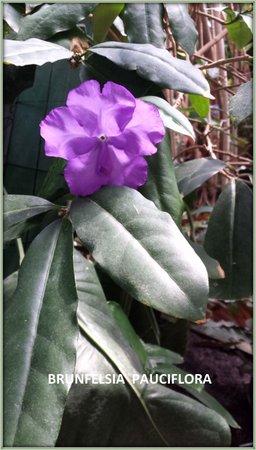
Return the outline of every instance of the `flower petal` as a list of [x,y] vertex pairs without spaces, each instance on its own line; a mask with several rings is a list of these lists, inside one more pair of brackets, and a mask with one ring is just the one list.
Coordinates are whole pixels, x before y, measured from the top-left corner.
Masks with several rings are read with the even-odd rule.
[[[136,104],[136,100],[133,96],[127,89],[120,85],[109,81],[104,85],[102,92],[102,96],[105,103],[105,107],[102,112],[102,118],[103,126],[107,128],[109,121],[109,117],[114,118],[119,127],[119,131],[123,131],[124,127],[129,123],[132,118]],[[109,132],[108,136],[113,136]]]
[[90,195],[98,190],[103,186],[108,185],[122,185],[135,188],[144,184],[147,178],[147,163],[144,158],[139,156],[129,155],[125,152],[114,148],[110,146],[105,145],[97,148],[97,151],[92,151],[84,155],[79,156],[70,160],[67,164],[64,170],[64,175],[72,194],[76,195],[85,196]]
[[127,154],[125,151],[116,149],[109,145],[109,152],[111,160],[112,169],[111,173],[109,177],[108,184],[113,185],[120,185],[127,186],[133,188],[137,188],[145,183],[147,179],[147,162],[143,157],[132,154]]
[[41,135],[46,140],[45,153],[49,156],[56,156],[69,160],[63,172],[72,194],[86,196],[92,194],[105,185],[125,185],[135,189],[145,183],[147,176],[147,163],[143,156],[157,152],[156,144],[160,142],[165,134],[165,130],[157,108],[153,105],[134,98],[132,94],[124,87],[108,81],[101,92],[99,83],[93,79],[83,83],[77,88],[72,90],[68,95],[67,106],[56,108],[49,113],[41,123]]
[[131,119],[133,115],[135,106],[135,100],[132,94],[122,86],[112,82],[106,82],[101,93],[99,83],[94,80],[90,80],[83,83],[78,87],[69,92],[67,100],[67,105],[74,116],[81,126],[85,126],[89,135],[94,136],[104,135],[107,136],[114,136],[119,134]]
[[99,112],[102,106],[101,94],[100,85],[98,81],[94,80],[90,80],[83,83],[76,88],[70,91],[68,95],[66,103],[68,107],[70,112],[80,125],[82,127],[84,126],[90,136],[94,135],[95,136],[101,133],[101,131],[98,127],[99,123],[98,118]]
[[97,152],[92,151],[84,155],[71,159],[67,164],[64,170],[64,176],[72,194],[76,195],[85,196],[89,195],[99,190],[102,186],[107,184],[107,176],[101,173],[98,173],[96,169],[98,161],[98,156]]
[[68,160],[82,153],[87,153],[90,149],[96,145],[97,139],[89,137],[81,126],[77,122],[70,113],[67,107],[64,106],[53,109],[40,123],[40,131],[41,135],[45,140],[45,152],[47,156],[51,156],[60,157]]
[[156,106],[145,102],[136,98],[136,107],[132,118],[122,134],[111,138],[111,144],[118,148],[123,149],[128,152],[135,153],[141,155],[148,155],[156,153],[157,149],[156,146],[163,138],[165,133],[165,129],[158,110]]

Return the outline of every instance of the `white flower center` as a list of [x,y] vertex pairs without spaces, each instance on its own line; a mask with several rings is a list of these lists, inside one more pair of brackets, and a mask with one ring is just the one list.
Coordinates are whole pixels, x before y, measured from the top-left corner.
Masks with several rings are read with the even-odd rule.
[[103,142],[107,140],[107,137],[103,134],[101,134],[101,136],[100,134],[98,138]]

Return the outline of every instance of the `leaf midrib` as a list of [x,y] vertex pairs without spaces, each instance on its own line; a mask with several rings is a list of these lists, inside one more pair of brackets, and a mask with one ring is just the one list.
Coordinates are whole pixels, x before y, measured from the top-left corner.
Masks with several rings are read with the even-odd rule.
[[4,218],[9,216],[13,214],[16,214],[20,212],[24,212],[35,209],[42,208],[55,209],[59,209],[59,206],[51,204],[47,205],[36,205],[23,208],[19,209],[12,210],[10,211],[4,212]]
[[229,265],[230,263],[230,281],[229,286],[230,296],[232,297],[233,276],[233,259],[234,255],[233,254],[233,247],[234,249],[233,242],[234,234],[235,220],[235,216],[236,196],[236,186],[234,180],[231,180],[231,204],[230,225],[230,234],[229,238],[230,252]]
[[27,388],[28,381],[30,373],[31,363],[33,357],[36,339],[37,339],[37,333],[39,322],[39,320],[42,308],[44,295],[46,290],[47,282],[52,265],[56,248],[61,230],[61,223],[59,223],[59,230],[56,229],[56,239],[52,243],[51,249],[49,249],[49,254],[48,260],[46,265],[47,269],[45,279],[44,277],[43,287],[40,294],[41,298],[36,316],[36,326],[34,330],[33,330],[31,334],[35,331],[35,336],[34,334],[33,342],[30,353],[29,362],[25,376],[26,381],[24,385],[22,396],[22,401],[20,402],[19,409],[18,420],[16,426],[15,433],[14,431],[13,445],[15,442],[16,434],[18,429],[21,418],[21,412],[24,399]]
[[[168,69],[168,70],[172,69],[174,73],[175,71],[176,76],[182,76],[191,81],[197,88],[199,87],[207,92],[209,91],[206,88],[202,87],[198,82],[196,83],[193,79],[188,76],[188,73],[184,72],[183,70],[179,70],[175,67],[174,67],[171,62],[176,59],[170,55],[167,51],[168,50],[158,48],[159,51],[163,51],[166,52],[166,56],[167,56],[167,54],[170,59],[170,63],[168,65],[168,62],[161,56],[156,56],[145,52],[141,49],[128,48],[123,46],[119,44],[114,47],[105,45],[97,45],[93,47],[89,50],[93,52],[94,47],[97,49],[97,48],[102,49],[118,50],[122,49],[124,51],[134,52],[141,53],[146,57],[152,59],[152,58],[159,62],[159,59]],[[151,44],[130,44],[133,45],[142,45],[155,47]],[[136,70],[140,69],[136,62],[136,68],[132,70]],[[183,59],[178,61],[183,62]],[[190,65],[194,68],[192,64]],[[104,57],[108,58],[107,56]]]
[[[82,311],[81,313],[78,306],[77,316],[79,325],[83,331],[92,341],[100,351],[110,359],[112,365],[121,373],[122,373],[130,387],[138,399],[151,424],[163,442],[164,442],[167,447],[168,443],[157,426],[148,408],[143,396],[132,381],[128,371],[126,370],[124,365],[119,363],[118,358],[116,358],[112,351],[110,351],[103,345],[102,338],[97,331],[95,337],[94,329],[91,329],[83,319],[84,315]],[[80,300],[79,295],[79,282],[75,275],[75,281],[78,293],[79,302],[83,303],[83,300]],[[138,373],[139,373],[133,363],[129,361],[129,357],[125,354],[128,360],[128,364]],[[95,310],[94,306],[86,303],[86,307]],[[100,337],[100,342],[98,341]],[[77,267],[79,263],[78,262]]]
[[[125,233],[129,233],[128,234],[136,244],[141,249],[148,255],[155,265],[161,269],[164,273],[166,275],[172,280],[182,293],[185,296],[186,300],[189,300],[187,293],[184,292],[180,287],[175,279],[153,258],[147,249],[143,246],[139,240],[134,237],[132,233],[128,231],[124,225],[113,215],[106,209],[94,200],[90,199],[87,200],[92,203],[93,203],[98,207],[101,209],[113,220],[122,228],[124,229]],[[162,212],[162,214],[166,214],[168,213]],[[153,201],[152,204],[154,205]]]

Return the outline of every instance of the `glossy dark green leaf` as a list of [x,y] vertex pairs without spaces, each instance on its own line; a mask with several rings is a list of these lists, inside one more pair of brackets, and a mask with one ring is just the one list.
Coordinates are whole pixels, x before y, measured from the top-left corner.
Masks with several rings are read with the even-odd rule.
[[146,363],[147,368],[151,370],[159,365],[166,365],[167,363],[172,364],[181,364],[184,362],[183,357],[179,354],[168,349],[161,347],[157,345],[143,343],[144,348],[146,352],[147,360],[147,365]]
[[4,62],[9,64],[13,64],[19,66],[31,65],[35,64],[38,65],[42,65],[48,62],[53,62],[64,59],[69,59],[73,53],[63,47],[53,43],[44,41],[39,39],[32,38],[25,41],[9,40],[4,40]]
[[[166,127],[179,133],[190,136],[195,141],[195,136],[193,128],[187,117],[178,110],[172,106],[165,100],[159,97],[153,96],[145,96],[140,98],[147,102],[152,103],[158,107],[160,115],[165,126]],[[204,100],[208,101],[207,99]]]
[[164,47],[165,35],[163,28],[163,5],[156,3],[143,3],[137,4],[133,3],[131,4],[127,3],[125,7],[122,16],[129,43],[146,44],[151,44],[162,49]]
[[[143,373],[143,367],[139,358],[130,345],[119,328],[110,308],[107,303],[93,265],[78,253],[74,253],[74,259],[75,275],[77,292],[79,301],[78,306],[78,321],[80,326],[83,331],[94,343],[114,364],[122,374],[124,378],[140,401],[146,413],[148,413],[147,408],[140,396],[140,392],[135,384],[133,384],[133,373]],[[75,370],[80,370],[78,365]]]
[[142,366],[138,356],[134,353],[129,344],[118,327],[110,308],[107,302],[93,264],[78,253],[78,252],[74,252],[74,259],[75,276],[77,293],[79,301],[78,306],[78,321],[81,328],[105,354],[109,357],[132,386],[131,375],[133,371],[138,372],[142,371]]
[[77,4],[71,3],[67,4],[63,3],[64,4],[47,4],[34,13],[23,18],[23,19],[20,23],[19,33],[18,31],[17,39],[24,40],[31,38],[48,39],[57,33],[71,29],[79,22],[86,17],[92,12],[96,5],[92,3],[85,3]]
[[21,11],[17,10],[12,4],[5,3],[3,6],[3,17],[4,19],[12,29],[13,30],[18,33],[20,22],[23,16]]
[[132,326],[127,316],[124,312],[122,308],[118,303],[114,302],[108,302],[108,305],[112,313],[114,318],[118,325],[123,335],[139,358],[144,368],[146,362],[147,356],[145,349],[141,341]]
[[[131,373],[135,373],[143,367],[148,371],[152,373],[169,373],[185,375],[184,371],[174,366],[174,364],[181,364],[184,360],[179,354],[158,346],[150,344],[146,344],[139,339],[132,327],[127,317],[120,306],[113,302],[106,303],[103,292],[101,288],[93,265],[76,252],[74,256],[76,280],[79,300],[79,304],[78,313],[80,325],[83,330],[108,357],[113,364],[121,370],[125,377],[131,377]],[[203,392],[203,385],[193,384],[195,385],[181,385],[203,403],[210,407],[222,416],[232,426],[237,427],[236,423],[228,412],[213,398],[208,394]],[[88,366],[86,367],[81,353],[77,352],[80,356],[77,367],[78,371],[83,372],[82,367],[88,373]],[[95,369],[102,369],[101,365],[96,365],[90,364],[90,371],[94,373]],[[136,353],[140,360],[142,365],[141,367],[137,364],[132,353]],[[99,320],[100,314],[104,314],[105,320]],[[142,383],[141,388],[143,393],[146,384]],[[147,393],[145,396],[145,403],[147,406]],[[124,351],[126,355],[125,360],[122,355]],[[117,324],[122,334],[118,331]],[[107,374],[114,371],[108,370]],[[113,313],[111,318],[110,310]],[[103,370],[102,375],[107,371]],[[118,390],[118,386],[113,387]],[[157,370],[161,368],[166,370]],[[86,351],[88,351],[86,343]]]
[[60,158],[54,158],[52,164],[49,169],[42,185],[39,191],[39,196],[49,199],[54,199],[69,192],[69,190],[64,178],[63,172],[67,161]]
[[161,93],[160,88],[159,88],[151,82],[142,78],[134,71],[128,71],[119,66],[111,61],[103,57],[96,54],[91,54],[89,58],[82,64],[80,65],[79,69],[81,82],[90,79],[95,79],[103,84],[108,81],[112,81],[116,83],[121,84],[129,90],[135,97],[139,97],[153,92],[156,95]]
[[[83,385],[73,385],[69,395],[60,434],[57,445],[64,446],[152,446],[165,445],[170,446],[185,445],[189,438],[191,445],[228,445],[230,438],[229,430],[226,423],[220,416],[192,400],[163,386],[144,383],[130,383],[131,376],[135,374],[143,374],[143,368],[133,350],[119,329],[109,309],[92,264],[76,253],[75,262],[76,281],[79,299],[79,306],[78,313],[80,325],[84,333],[80,336],[76,369],[77,373],[96,376],[103,381],[99,384],[95,384],[89,381]],[[105,376],[117,377],[119,373],[118,368],[132,389],[121,382],[104,384]]]
[[39,234],[30,246],[19,272],[18,285],[4,318],[4,403],[5,409],[4,446],[28,447],[35,446],[50,447],[54,446],[59,430],[68,390],[67,386],[60,384],[48,385],[48,374],[73,372],[75,364],[75,342],[77,330],[75,316],[76,294],[73,270],[72,253],[73,249],[72,236],[72,228],[70,222],[58,220],[52,223]]
[[[73,384],[69,392],[59,436],[56,445],[58,447],[83,447],[112,446],[113,436],[117,436],[117,442],[120,435],[120,427],[118,423],[122,410],[128,408],[130,400],[127,388],[122,383],[116,384],[93,384],[89,381],[85,384]],[[78,374],[92,375],[100,377],[109,376],[117,376],[118,374],[114,367],[90,339],[81,334],[78,342],[76,372]],[[126,427],[125,425],[122,432]]]
[[[11,241],[12,241],[21,237],[26,233],[36,229],[37,228],[38,228],[43,224],[44,220],[48,215],[47,211],[46,213],[42,213],[27,220],[18,223],[14,225],[9,228],[4,230],[3,238],[6,249],[8,249]],[[56,215],[55,219],[59,218]]]
[[228,32],[229,36],[236,46],[237,48],[241,49],[251,42],[252,42],[253,36],[251,29],[247,22],[248,22],[247,17],[244,21],[244,15],[240,14],[236,11],[235,11],[228,7],[229,8],[223,8],[227,15],[226,25]]
[[175,383],[205,405],[219,414],[224,418],[231,427],[240,428],[229,412],[213,397],[205,391],[204,384],[196,382],[192,383],[186,383],[186,377],[187,372],[175,366],[184,362],[183,359],[179,354],[158,346],[149,344],[143,344],[147,354],[147,367],[150,373],[170,374],[172,375],[177,374],[183,381],[183,383],[179,384],[178,379]]
[[157,84],[162,88],[167,88],[174,89],[179,91],[203,95],[208,98],[212,98],[210,92],[208,83],[200,70],[187,61],[172,57],[168,51],[164,49],[160,49],[150,44],[137,44],[114,42],[110,41],[91,47],[90,51],[105,57],[125,69],[136,71],[138,75]]
[[173,35],[178,45],[180,45],[191,57],[195,50],[195,46],[198,39],[198,33],[196,29],[195,24],[188,12],[188,5],[181,3],[166,3],[165,7],[167,11],[170,24]]
[[151,366],[151,373],[164,374],[176,375],[180,377],[181,383],[178,382],[178,380],[174,382],[182,389],[190,394],[195,398],[208,407],[212,410],[218,413],[231,427],[236,428],[240,428],[238,424],[227,410],[213,397],[205,390],[204,385],[197,382],[191,383],[192,382],[187,383],[186,378],[187,372],[177,367],[172,363],[171,358],[167,359],[163,362],[159,362],[157,356],[153,357],[151,356],[150,362]]
[[4,241],[9,241],[18,237],[30,226],[28,220],[36,216],[47,212],[50,210],[56,210],[60,209],[60,206],[55,205],[42,198],[34,196],[20,195],[4,195],[4,212],[3,216],[4,220]]
[[103,188],[91,197],[78,199],[73,202],[70,213],[73,224],[80,239],[91,253],[97,262],[114,280],[118,284],[133,297],[143,303],[171,315],[191,320],[195,320],[203,316],[208,294],[208,278],[204,265],[189,245],[170,216],[158,210],[153,202],[146,199],[135,190],[125,187],[108,187]]
[[190,102],[194,109],[201,118],[202,118],[206,117],[209,113],[210,108],[210,104],[209,99],[206,98],[200,95],[198,95],[190,94],[189,97]]
[[42,213],[52,209],[60,209],[61,207],[54,204],[42,198],[36,196],[24,195],[12,195],[8,194],[4,196],[4,227],[8,228],[22,221],[24,221],[34,216]]
[[[194,400],[163,386],[149,384],[142,390],[141,395],[155,421],[157,427],[163,435],[163,440],[158,434],[136,398],[128,387],[120,382],[115,384],[94,384],[90,381],[86,384],[73,384],[69,395],[59,438],[56,446],[103,447],[161,447],[165,445],[169,447],[186,447],[189,441],[191,446],[209,447],[228,446],[230,442],[230,432],[226,422],[222,417]],[[104,380],[104,376],[110,376],[117,380],[118,374],[117,370],[91,342],[81,335],[78,351],[77,371],[82,374],[93,375]]]
[[18,271],[16,271],[14,272],[4,279],[3,284],[3,292],[4,306],[4,310],[9,307],[12,301],[12,298],[14,293],[17,286],[18,280]]
[[229,107],[229,111],[231,115],[233,121],[238,124],[242,121],[247,118],[253,114],[253,84],[252,80],[242,84],[238,89],[236,93],[230,100]]
[[167,131],[164,140],[159,144],[157,153],[147,158],[148,164],[148,178],[146,183],[140,188],[140,192],[148,199],[153,201],[158,208],[162,211],[167,212],[171,215],[176,224],[179,226],[181,225],[181,219],[184,208],[182,199],[177,185],[171,152],[171,142]]
[[198,158],[181,164],[175,167],[176,177],[180,192],[185,196],[192,192],[203,184],[207,180],[217,173],[225,167],[225,163],[221,160],[210,158]]
[[211,290],[212,296],[222,299],[237,299],[248,296],[252,294],[252,250],[253,246],[252,237],[252,191],[244,182],[231,180],[221,194],[215,206],[210,219],[205,240],[205,248],[208,254],[219,261],[225,272],[225,279],[221,280],[214,280],[211,285]]
[[240,427],[238,424],[229,412],[212,396],[203,388],[200,392],[198,389],[195,389],[187,384],[186,387],[184,384],[184,389],[194,397],[212,410],[216,412],[224,418],[229,425],[233,428],[239,429]]
[[205,250],[204,246],[199,244],[196,242],[194,242],[186,236],[186,238],[194,250],[201,259],[205,266],[207,270],[209,278],[214,279],[221,279],[225,278],[225,274],[222,268],[219,263],[216,259],[210,257]]
[[107,34],[108,30],[113,23],[115,19],[121,12],[124,7],[124,3],[114,3],[106,4],[102,3],[97,5],[94,11],[93,16],[93,33],[94,41],[97,43],[104,41]]

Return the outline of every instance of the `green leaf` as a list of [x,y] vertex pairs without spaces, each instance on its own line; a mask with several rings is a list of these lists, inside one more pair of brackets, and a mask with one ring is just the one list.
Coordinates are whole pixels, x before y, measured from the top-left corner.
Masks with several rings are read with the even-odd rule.
[[25,41],[9,40],[4,40],[4,62],[15,65],[20,66],[35,64],[38,65],[42,65],[48,62],[54,62],[63,59],[68,59],[72,57],[73,53],[70,51],[56,44],[37,39],[32,38]]
[[111,310],[106,301],[105,296],[92,263],[88,261],[77,252],[74,252],[74,258],[75,276],[78,299],[79,299],[78,308],[78,321],[81,328],[86,334],[109,358],[123,375],[130,386],[134,391],[136,395],[140,398],[139,392],[132,381],[132,373],[143,372],[143,367],[139,358],[125,338],[118,326]]
[[73,224],[80,239],[99,264],[113,279],[117,283],[133,297],[143,303],[171,315],[191,320],[195,320],[204,315],[204,310],[207,302],[208,286],[208,279],[205,267],[189,245],[170,216],[158,210],[154,204],[146,199],[136,191],[127,187],[109,187],[102,189],[91,197],[75,200],[72,204],[70,213]]
[[35,446],[50,447],[55,445],[61,423],[68,387],[61,384],[49,385],[47,378],[49,373],[62,373],[73,372],[75,364],[75,340],[77,330],[75,320],[76,295],[73,271],[72,256],[72,228],[70,222],[58,220],[52,223],[39,234],[30,246],[19,272],[18,285],[4,319],[4,397],[5,413],[4,446],[28,447]]
[[25,40],[31,38],[36,38],[45,40],[48,39],[57,33],[71,29],[78,23],[85,18],[92,12],[96,5],[92,3],[84,3],[80,4],[50,4],[45,5],[36,12],[23,18],[23,19],[20,23],[20,28],[17,37],[20,40]]
[[109,60],[103,57],[96,54],[91,54],[90,58],[86,59],[83,64],[79,66],[80,77],[81,81],[85,81],[89,79],[95,79],[103,84],[110,81],[120,84],[125,87],[136,97],[138,97],[154,90],[154,94],[156,93],[160,93],[160,89],[152,83],[138,76],[135,71],[128,71],[115,64]]
[[205,239],[205,248],[208,254],[219,261],[225,272],[225,279],[213,281],[211,287],[212,296],[222,299],[237,299],[248,296],[252,294],[252,250],[253,246],[252,237],[252,191],[247,185],[240,181],[231,180],[221,194],[215,206],[210,219]]
[[164,47],[165,35],[163,28],[163,5],[155,3],[155,4],[146,3],[136,4],[126,4],[122,16],[129,43],[146,44],[151,44],[162,49]]
[[187,390],[186,391],[193,395],[193,397],[194,397],[212,410],[216,412],[223,417],[230,426],[234,428],[239,429],[241,428],[228,411],[212,396],[207,392],[204,389],[199,392],[200,391],[193,389],[191,386],[187,385],[183,387]]
[[207,270],[209,278],[214,279],[221,279],[225,278],[225,274],[222,268],[219,263],[216,259],[210,257],[205,250],[203,246],[191,240],[186,236],[185,236],[188,241],[194,250],[200,258],[204,264]]
[[135,374],[142,375],[143,369],[136,355],[118,328],[108,306],[92,264],[80,255],[75,254],[75,270],[79,301],[79,307],[78,312],[80,325],[84,333],[80,335],[76,373],[91,375],[104,379],[105,376],[117,377],[120,371],[131,388],[121,382],[114,384],[94,384],[89,382],[85,385],[73,385],[69,394],[59,438],[57,442],[57,446],[148,446],[170,446],[185,445],[189,441],[193,445],[229,445],[230,433],[225,421],[217,414],[204,407],[195,401],[163,386],[144,383],[131,383],[131,377]]
[[139,359],[133,351],[120,330],[109,307],[97,275],[93,264],[75,250],[74,255],[75,279],[76,283],[77,295],[79,300],[78,307],[78,321],[81,328],[92,341],[111,359],[132,385],[131,376],[133,371],[140,371],[142,367]]
[[239,86],[239,87],[236,93],[230,100],[229,107],[229,111],[231,115],[233,121],[238,124],[245,119],[253,114],[253,84],[252,80],[251,80]]
[[19,27],[21,18],[23,17],[22,13],[18,10],[12,5],[7,3],[6,2],[3,6],[3,17],[4,19],[12,29],[13,30],[16,32],[18,32]]
[[193,128],[187,117],[178,110],[172,106],[165,100],[159,97],[153,96],[145,96],[140,99],[147,102],[152,103],[158,107],[161,118],[165,126],[166,127],[179,133],[190,136],[195,141],[195,136]]
[[185,196],[192,192],[203,184],[207,180],[217,173],[225,167],[225,163],[221,160],[210,158],[199,158],[180,164],[175,167],[176,176],[180,192]]
[[157,366],[160,365],[166,365],[167,363],[172,364],[181,364],[184,362],[183,357],[179,354],[168,349],[156,345],[145,343],[143,343],[144,348],[146,352],[147,360],[147,368],[152,369]]
[[97,5],[94,11],[93,16],[93,33],[94,41],[97,43],[104,41],[107,34],[108,30],[113,23],[115,19],[121,12],[124,7],[124,3],[117,3],[103,4],[103,3]]
[[186,377],[187,372],[175,366],[179,364],[183,363],[183,358],[178,354],[158,346],[149,344],[144,344],[144,347],[147,353],[147,366],[150,372],[150,373],[176,374],[180,376],[184,383],[180,384],[177,380],[175,383],[205,405],[222,416],[231,427],[240,428],[229,412],[213,397],[205,391],[204,385],[199,383],[186,383]]
[[210,92],[208,83],[200,70],[187,61],[172,57],[167,50],[157,48],[150,44],[137,44],[113,42],[106,42],[90,48],[90,52],[96,53],[110,60],[125,69],[136,71],[138,75],[157,84],[162,88],[167,88],[174,89],[179,91],[203,95],[208,98],[212,98]]
[[108,302],[108,305],[116,322],[122,333],[125,338],[133,350],[139,358],[141,363],[144,367],[146,362],[147,356],[145,349],[141,341],[132,326],[127,316],[124,312],[122,308],[118,303],[114,302]]
[[3,292],[4,306],[4,310],[9,307],[12,301],[12,298],[17,286],[18,280],[18,271],[16,271],[4,279],[3,284]]
[[188,12],[188,5],[180,3],[174,4],[175,3],[170,4],[166,3],[165,7],[167,11],[170,24],[173,35],[178,45],[180,45],[191,57],[195,50],[195,46],[198,39],[198,33],[196,29],[195,24]]
[[194,109],[201,118],[202,118],[206,117],[209,113],[210,108],[210,104],[209,99],[204,97],[200,95],[196,95],[190,94],[189,97],[190,102]]
[[39,191],[39,196],[49,199],[54,200],[59,197],[69,192],[69,190],[64,178],[63,171],[67,161],[60,158],[54,158],[52,164],[49,169],[41,187]]
[[183,202],[177,184],[171,153],[171,146],[169,134],[167,132],[164,139],[159,145],[157,153],[147,158],[148,166],[148,178],[146,183],[140,188],[140,192],[148,199],[153,201],[157,207],[159,209],[170,214],[177,225],[180,226],[182,215],[184,208]]
[[39,197],[32,196],[26,195],[4,195],[4,212],[3,216],[4,220],[4,241],[9,241],[18,237],[25,231],[30,227],[29,219],[41,214],[48,212],[50,210],[59,210],[61,207],[49,202],[46,200]]
[[253,19],[250,13],[249,14],[247,13],[242,13],[241,16],[244,21],[249,29],[253,34]]
[[[65,410],[61,432],[56,446],[63,447],[67,446],[92,447],[160,447],[164,445],[172,447],[186,446],[188,442],[193,446],[228,446],[230,442],[230,433],[225,420],[215,413],[194,400],[160,385],[149,385],[145,387],[141,394],[154,418],[158,428],[164,436],[164,442],[159,436],[131,390],[121,383],[95,384],[89,382],[85,385],[73,385],[70,392]],[[100,378],[106,376],[117,377],[118,373],[114,365],[109,362],[86,337],[81,335],[78,352],[78,369],[81,374],[95,375]]]
[[[188,441],[192,446],[225,446],[230,444],[230,433],[226,422],[217,414],[195,401],[185,396],[160,385],[147,385],[141,393],[154,418],[158,428],[164,436],[164,442],[159,436],[131,390],[121,383],[112,384],[95,384],[89,382],[85,385],[73,384],[69,395],[59,438],[56,446],[102,447],[157,447],[165,445],[169,447],[186,446]],[[118,374],[116,369],[92,343],[83,336],[80,336],[78,352],[79,356],[77,365],[80,373],[100,377],[109,376],[117,378]]]
[[251,30],[249,25],[248,27],[247,19],[244,20],[244,15],[239,14],[238,12],[234,11],[230,8],[225,8],[224,10],[227,15],[227,20],[226,25],[228,32],[229,36],[236,46],[237,48],[242,49],[252,41],[253,37],[252,31]]
[[[240,429],[240,427],[228,411],[213,397],[207,392],[206,392],[203,384],[196,383],[186,383],[186,378],[187,372],[186,372],[167,361],[166,363],[161,364],[157,363],[153,369],[151,373],[178,375],[182,381],[182,383],[175,382],[181,389],[186,391],[202,403],[213,411],[217,412],[231,427]],[[151,363],[152,364],[155,362],[152,358]]]

